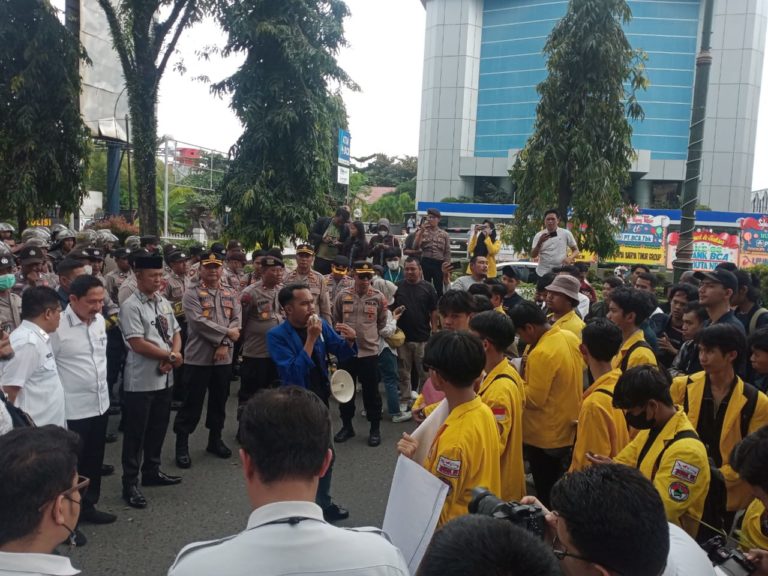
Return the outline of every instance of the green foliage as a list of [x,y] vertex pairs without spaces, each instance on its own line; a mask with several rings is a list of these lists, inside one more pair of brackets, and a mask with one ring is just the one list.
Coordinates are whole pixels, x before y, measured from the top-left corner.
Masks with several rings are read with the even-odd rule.
[[415,176],[413,179],[403,182],[397,185],[395,191],[398,194],[407,194],[415,203],[416,189],[416,181]]
[[[415,201],[407,192],[399,194],[395,192],[384,195],[372,205],[364,207],[363,212],[363,218],[367,221],[376,221],[381,218],[387,218],[392,224],[404,222],[403,212],[412,212],[415,208]],[[399,233],[399,230],[392,231]]]
[[392,157],[382,153],[378,153],[363,157],[354,157],[355,162],[365,165],[355,169],[365,175],[367,184],[374,187],[395,187],[404,182],[411,180],[415,180],[417,171],[417,157],[412,156]]
[[764,306],[768,305],[768,265],[759,265],[745,269],[745,271],[755,274],[760,280],[760,294],[762,305]]
[[3,0],[0,4],[0,101],[2,105],[0,116],[0,179],[3,191],[3,212],[16,217],[20,228],[25,227],[27,220],[44,215],[57,204],[62,215],[77,211],[85,193],[80,185],[87,163],[89,133],[81,118],[79,110],[80,79],[79,63],[87,58],[77,39],[72,36],[59,21],[48,0]]
[[140,234],[138,225],[128,223],[122,216],[110,216],[110,217],[97,221],[90,225],[91,228],[99,230],[100,229],[107,229],[117,236],[122,245],[129,236]]
[[245,129],[235,148],[231,166],[222,186],[222,203],[232,207],[228,233],[249,243],[270,246],[281,243],[286,238],[307,238],[309,227],[319,214],[325,214],[329,208],[327,198],[335,186],[338,129],[346,127],[346,112],[338,86],[357,87],[337,64],[336,55],[344,45],[343,20],[350,13],[342,0],[292,0],[284,3],[271,0],[243,0],[219,3],[217,16],[228,37],[223,54],[243,53],[245,60],[237,72],[214,86],[215,93],[232,95],[232,107]]
[[533,235],[540,229],[544,211],[555,206],[563,217],[572,207],[574,230],[580,230],[585,225],[579,246],[607,258],[618,250],[614,236],[625,222],[626,214],[618,213],[623,203],[622,188],[629,184],[633,151],[631,143],[632,128],[627,118],[642,119],[643,113],[635,94],[649,84],[644,74],[644,54],[632,49],[621,26],[632,18],[626,0],[571,0],[566,14],[555,26],[546,43],[548,77],[536,88],[540,96],[533,133],[516,159],[511,174],[518,191],[519,207],[516,214],[515,246],[521,249],[527,248]]

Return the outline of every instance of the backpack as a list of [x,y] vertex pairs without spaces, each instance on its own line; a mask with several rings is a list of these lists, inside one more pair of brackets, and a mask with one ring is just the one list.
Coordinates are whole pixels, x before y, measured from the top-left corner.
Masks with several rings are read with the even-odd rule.
[[640,340],[632,345],[627,351],[622,360],[620,366],[622,372],[624,372],[628,369],[628,365],[630,357],[632,353],[635,349],[642,348],[646,348],[652,351],[654,350],[645,340]]
[[748,328],[747,335],[750,336],[756,331],[758,321],[763,315],[768,314],[768,310],[762,307],[761,307],[756,310],[751,319]]
[[34,427],[35,425],[31,417],[25,412],[11,403],[6,396],[4,392],[0,391],[0,400],[10,416],[13,427],[15,429],[19,428]]

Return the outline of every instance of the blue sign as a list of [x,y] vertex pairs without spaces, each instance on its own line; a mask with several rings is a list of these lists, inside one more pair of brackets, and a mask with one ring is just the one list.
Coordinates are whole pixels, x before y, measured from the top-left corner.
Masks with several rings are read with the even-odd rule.
[[338,145],[338,163],[346,165],[350,164],[350,152],[351,136],[349,132],[339,128]]

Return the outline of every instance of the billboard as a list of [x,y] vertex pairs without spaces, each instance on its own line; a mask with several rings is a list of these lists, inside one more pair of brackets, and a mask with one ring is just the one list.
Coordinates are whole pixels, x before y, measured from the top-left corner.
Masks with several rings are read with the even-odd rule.
[[741,237],[739,267],[749,267],[757,265],[768,265],[768,216],[763,215],[759,218],[748,217],[741,220]]
[[650,266],[663,266],[665,262],[665,249],[666,231],[669,224],[669,218],[661,216],[642,215],[638,214],[629,218],[623,231],[617,235],[616,239],[619,245],[619,253],[610,261],[622,264],[644,264]]
[[[718,233],[703,230],[694,232],[693,239],[692,269],[697,270],[713,270],[719,263],[728,262],[738,265],[739,259],[739,235],[726,232]],[[679,232],[668,233],[667,267],[672,269],[679,241]]]

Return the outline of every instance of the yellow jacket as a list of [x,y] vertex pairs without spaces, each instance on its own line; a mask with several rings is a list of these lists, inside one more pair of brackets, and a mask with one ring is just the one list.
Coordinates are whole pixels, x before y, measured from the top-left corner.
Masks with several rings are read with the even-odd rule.
[[449,486],[449,491],[440,516],[439,525],[443,525],[451,519],[468,513],[468,505],[472,498],[471,490],[476,487],[485,487],[495,494],[500,493],[500,446],[498,429],[491,409],[485,406],[479,396],[454,408],[449,414],[434,440],[423,464],[425,468]]
[[[679,526],[695,539],[699,526],[698,522],[701,518],[710,482],[710,471],[706,449],[700,439],[684,438],[670,444],[678,432],[695,429],[679,405],[678,411],[667,423],[655,438],[642,461],[638,462],[640,454],[649,438],[650,430],[641,430],[634,439],[615,457],[615,462],[638,468],[643,475],[651,480],[661,497],[668,521]],[[666,445],[670,445],[658,463],[658,469],[656,463]]]
[[522,421],[524,404],[521,393],[524,386],[523,382],[516,370],[505,358],[484,378],[478,394],[482,400],[493,412],[500,436],[500,456],[501,492],[497,495],[503,500],[519,500],[525,495],[526,491],[522,444],[523,444]]
[[[732,449],[742,440],[741,431],[741,412],[747,402],[744,392],[744,382],[738,378],[726,410],[718,448],[722,464],[719,469],[724,476],[728,495],[727,511],[735,511],[746,508],[753,496],[749,487],[732,468],[729,462]],[[675,404],[683,405],[687,388],[688,396],[688,406],[687,415],[694,428],[698,427],[701,405],[706,383],[706,373],[700,372],[690,376],[681,376],[674,379],[670,391]],[[768,398],[762,392],[758,392],[757,403],[747,431],[751,433],[768,424]]]
[[[641,346],[633,350],[628,361],[627,368],[631,368],[637,366],[645,364],[650,364],[657,367],[657,361],[654,352],[649,348]],[[639,329],[623,343],[618,353],[614,357],[611,362],[612,368],[620,368],[624,357],[632,346],[641,341],[645,342],[643,331]]]
[[754,548],[768,550],[768,536],[761,530],[761,519],[766,510],[763,504],[759,499],[754,499],[747,508],[743,519],[740,540],[743,548],[747,550]]
[[559,326],[561,329],[570,331],[580,339],[582,331],[585,326],[584,322],[578,315],[574,309],[561,317],[553,323],[553,326]]
[[[487,278],[495,278],[497,274],[495,257],[499,252],[501,248],[501,241],[499,232],[497,230],[497,239],[494,243],[490,237],[486,236],[484,242],[488,252],[487,256],[488,266]],[[468,244],[468,253],[470,258],[477,244],[478,234],[473,234]],[[468,265],[466,274],[471,274],[471,271]]]
[[612,406],[613,394],[617,380],[622,374],[619,369],[615,369],[599,377],[583,394],[582,404],[579,416],[576,437],[570,469],[571,472],[582,470],[590,466],[590,462],[586,457],[587,452],[614,458],[630,442],[627,423],[622,410],[617,409]]
[[549,449],[566,447],[573,444],[583,389],[583,359],[579,349],[579,340],[573,333],[554,326],[548,330],[528,353],[524,370],[525,391],[524,434],[524,443],[540,448]]

